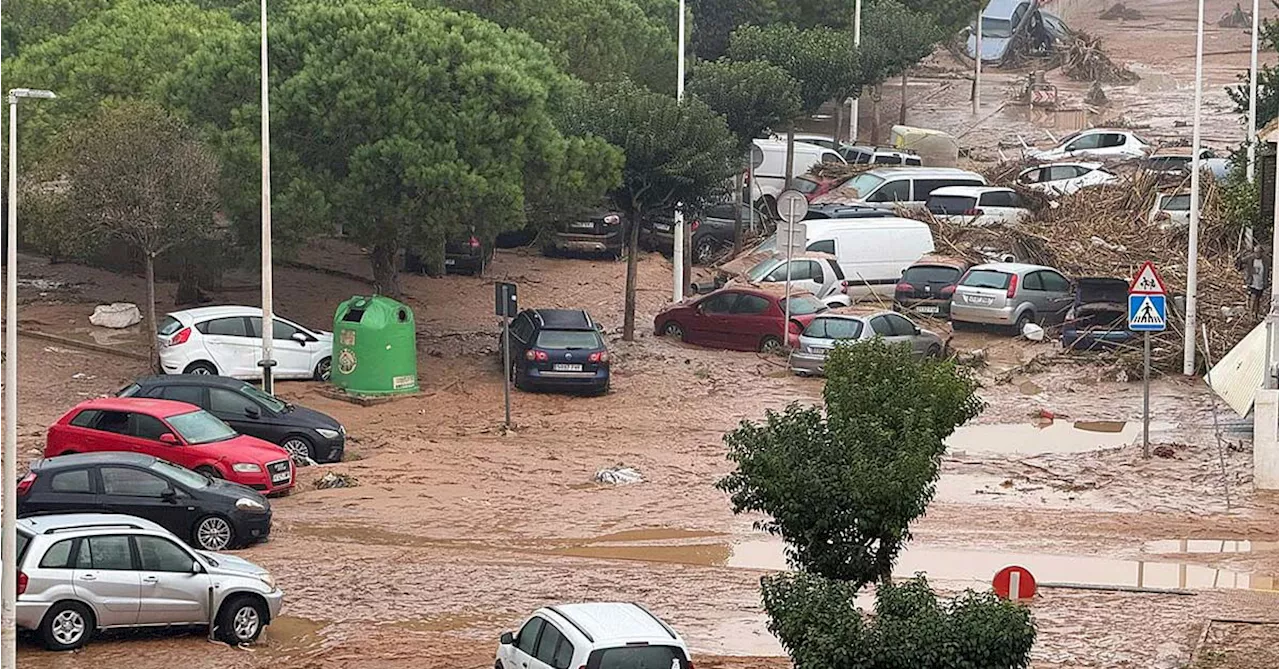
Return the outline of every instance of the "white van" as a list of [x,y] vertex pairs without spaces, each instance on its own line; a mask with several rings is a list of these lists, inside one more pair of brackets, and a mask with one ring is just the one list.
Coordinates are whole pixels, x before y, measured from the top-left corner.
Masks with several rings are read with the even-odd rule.
[[895,287],[904,270],[923,256],[936,250],[930,227],[923,222],[897,217],[882,218],[806,220],[806,251],[834,255],[844,275],[845,293],[855,300],[875,295],[893,298]]
[[987,186],[987,181],[983,176],[975,172],[954,168],[904,167],[886,167],[873,169],[853,177],[820,198],[849,203],[866,204],[883,208],[905,207],[922,208],[932,192],[939,188],[949,186]]
[[[781,140],[755,139],[752,151],[753,169],[751,188],[751,201],[757,202],[765,198],[771,210],[778,194],[785,190],[787,141]],[[794,143],[793,167],[792,171],[793,177],[805,174],[815,165],[823,162],[845,164],[845,160],[835,150],[798,141]]]

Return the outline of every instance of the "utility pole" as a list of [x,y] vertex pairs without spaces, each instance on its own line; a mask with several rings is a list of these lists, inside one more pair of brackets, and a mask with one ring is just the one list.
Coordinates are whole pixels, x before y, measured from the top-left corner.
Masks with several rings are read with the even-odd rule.
[[[1251,44],[1251,61],[1249,83],[1250,94],[1247,129],[1247,156],[1246,175],[1249,183],[1254,183],[1256,171],[1257,139],[1257,112],[1258,60],[1260,17],[1260,0],[1253,0]],[[1244,240],[1246,248],[1253,248],[1253,225],[1247,225],[1244,231]]]
[[[673,247],[673,283],[672,302],[681,302],[684,298],[685,284],[684,267],[686,226],[684,220],[683,203],[677,203],[674,214]],[[680,0],[678,17],[677,98],[678,102],[683,102],[685,78],[685,0]]]
[[[854,144],[857,142],[858,134],[859,97],[851,97],[850,102],[849,143]],[[854,44],[855,50],[860,48],[862,9],[862,0],[856,0],[855,6],[854,23]]]
[[1201,141],[1201,112],[1203,77],[1204,0],[1198,0],[1195,83],[1193,122],[1193,144],[1191,184],[1191,202],[1187,264],[1187,289],[1185,317],[1183,373],[1189,376],[1195,374],[1196,324],[1196,301],[1198,281],[1198,238],[1200,213]]
[[982,6],[980,6],[978,13],[975,38],[975,80],[972,99],[972,111],[975,116],[979,114],[981,93],[981,83],[982,65],[983,57],[982,53],[983,47],[982,33],[983,27]]
[[273,366],[277,363],[273,358],[273,298],[270,169],[270,148],[268,82],[267,0],[260,0],[261,46],[260,60],[261,68],[261,243],[261,288],[262,316],[261,321],[262,359],[259,363],[262,369],[263,392],[274,395]]

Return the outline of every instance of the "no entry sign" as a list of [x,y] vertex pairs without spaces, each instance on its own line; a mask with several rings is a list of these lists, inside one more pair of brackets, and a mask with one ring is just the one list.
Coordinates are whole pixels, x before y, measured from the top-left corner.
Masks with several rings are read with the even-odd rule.
[[1036,593],[1036,582],[1033,575],[1026,569],[1020,566],[1007,566],[999,571],[993,579],[992,585],[995,592],[1000,598],[1016,601],[1033,598]]

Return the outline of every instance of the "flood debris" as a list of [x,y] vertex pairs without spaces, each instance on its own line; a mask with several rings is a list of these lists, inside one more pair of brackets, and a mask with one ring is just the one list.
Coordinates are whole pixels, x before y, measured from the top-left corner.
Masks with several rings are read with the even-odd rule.
[[1141,12],[1128,6],[1122,2],[1117,2],[1099,15],[1099,19],[1104,20],[1118,20],[1122,21],[1141,20],[1145,18]]
[[1132,83],[1138,80],[1139,76],[1130,70],[1112,61],[1103,50],[1101,38],[1081,31],[1072,31],[1064,42],[1062,71],[1072,80],[1084,82],[1123,83]]
[[117,329],[123,329],[139,323],[142,319],[139,309],[135,303],[118,302],[107,305],[97,305],[89,319],[90,323],[96,326]]
[[596,472],[594,478],[595,482],[611,485],[628,485],[643,482],[643,477],[640,472],[633,468],[619,465],[618,466],[605,468]]
[[1086,95],[1085,100],[1086,104],[1097,107],[1106,106],[1110,102],[1105,93],[1100,82],[1094,81]]
[[316,480],[314,484],[316,489],[346,488],[355,487],[360,485],[357,478],[349,474],[334,472],[328,472],[322,477]]
[[1252,13],[1244,11],[1238,2],[1232,10],[1224,13],[1219,19],[1217,23],[1218,27],[1227,28],[1250,29],[1252,26]]

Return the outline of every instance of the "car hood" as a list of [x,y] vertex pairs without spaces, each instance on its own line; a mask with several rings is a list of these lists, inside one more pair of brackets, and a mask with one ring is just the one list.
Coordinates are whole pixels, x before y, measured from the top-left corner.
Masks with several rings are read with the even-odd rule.
[[253,563],[233,555],[222,553],[213,553],[205,551],[197,551],[202,556],[217,563],[216,567],[206,564],[207,569],[214,574],[255,577],[268,574],[267,570]]
[[1122,279],[1107,277],[1088,277],[1077,280],[1076,304],[1110,303],[1121,304],[1127,302],[1129,283]]
[[281,418],[286,420],[289,424],[300,427],[317,428],[324,428],[336,430],[340,429],[341,425],[337,420],[325,414],[315,410],[291,404],[291,409],[281,414]]
[[197,448],[216,449],[221,459],[226,461],[241,462],[249,462],[263,464],[289,458],[288,454],[278,446],[257,438],[245,435],[240,435],[234,438],[224,441],[198,445]]

